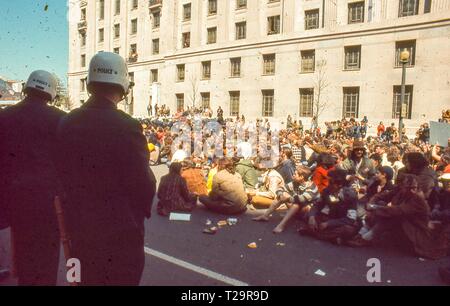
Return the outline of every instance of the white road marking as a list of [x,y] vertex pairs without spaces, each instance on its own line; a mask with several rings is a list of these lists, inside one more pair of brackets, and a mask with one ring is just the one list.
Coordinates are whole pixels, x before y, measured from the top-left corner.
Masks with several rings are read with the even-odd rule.
[[249,286],[249,284],[240,281],[226,276],[212,271],[192,264],[182,260],[173,257],[147,247],[144,247],[145,253],[149,255],[153,256],[166,261],[184,268],[206,276],[232,286]]

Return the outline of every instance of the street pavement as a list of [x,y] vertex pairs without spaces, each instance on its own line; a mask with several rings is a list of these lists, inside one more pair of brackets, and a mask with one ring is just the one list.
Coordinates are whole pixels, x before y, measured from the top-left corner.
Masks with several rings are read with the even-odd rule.
[[[244,214],[237,217],[238,221],[236,225],[222,227],[214,236],[202,233],[208,219],[215,223],[221,220],[226,220],[227,216],[219,215],[208,211],[203,207],[198,208],[192,213],[190,222],[171,221],[167,218],[157,215],[155,203],[152,218],[146,222],[146,262],[141,284],[145,286],[214,286],[240,285],[261,286],[342,285],[387,285],[391,286],[406,285],[443,285],[437,273],[437,267],[450,264],[448,257],[437,261],[425,260],[391,243],[383,243],[379,246],[367,248],[352,248],[335,245],[308,237],[298,235],[296,231],[298,224],[296,220],[281,234],[273,234],[272,230],[281,219],[282,211],[276,212],[268,223],[255,222],[250,219],[262,211],[249,210]],[[366,276],[369,269],[366,262],[372,258],[379,259],[381,264],[381,283],[372,284],[368,282]],[[10,266],[9,257],[9,230],[0,231],[0,266]],[[61,252],[60,270],[58,284],[62,286],[66,286],[64,260]],[[168,172],[167,166],[151,167],[159,181],[160,177]],[[15,281],[11,278],[3,282],[0,285],[14,285]],[[257,249],[250,249],[247,245],[253,242],[257,244]],[[314,274],[319,270],[325,273],[321,275]]]

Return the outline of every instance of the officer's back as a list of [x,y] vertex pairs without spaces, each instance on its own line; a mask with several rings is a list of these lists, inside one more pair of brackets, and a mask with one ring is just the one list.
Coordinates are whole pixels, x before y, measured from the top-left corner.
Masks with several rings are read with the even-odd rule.
[[104,98],[92,97],[82,107],[72,112],[63,119],[60,125],[59,134],[62,149],[63,177],[67,197],[70,222],[77,228],[73,233],[87,242],[91,238],[100,240],[104,236],[110,236],[124,231],[142,230],[144,216],[149,217],[150,210],[155,189],[154,184],[155,180],[148,168],[147,144],[139,122],[117,109],[114,103]]
[[100,52],[91,59],[87,81],[87,88],[92,97],[80,108],[73,111],[61,121],[58,131],[62,158],[58,161],[58,169],[62,179],[64,193],[64,212],[71,242],[71,255],[80,260],[82,267],[82,283],[88,285],[138,285],[145,263],[144,244],[144,219],[150,217],[150,212],[156,188],[156,180],[149,167],[149,153],[146,139],[140,123],[123,112],[117,109],[117,105],[128,93],[130,87],[127,68],[124,60],[117,54],[106,52]]
[[0,213],[3,217],[8,214],[8,220],[11,226],[13,254],[13,258],[18,278],[19,285],[56,285],[59,250],[59,234],[53,202],[58,192],[58,178],[55,166],[55,160],[58,153],[57,146],[56,132],[59,120],[65,113],[53,107],[48,106],[47,102],[53,100],[56,96],[56,80],[53,75],[45,71],[39,70],[31,74],[25,86],[24,92],[28,96],[16,105],[0,111],[0,183],[2,191],[0,202]]

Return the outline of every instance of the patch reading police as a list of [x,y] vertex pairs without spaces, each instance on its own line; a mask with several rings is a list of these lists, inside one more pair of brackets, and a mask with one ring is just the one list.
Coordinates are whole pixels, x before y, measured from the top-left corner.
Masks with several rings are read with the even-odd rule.
[[108,74],[112,75],[113,74],[117,75],[118,73],[119,72],[112,70],[114,69],[106,68],[95,68],[94,67],[93,72],[95,72],[103,74]]

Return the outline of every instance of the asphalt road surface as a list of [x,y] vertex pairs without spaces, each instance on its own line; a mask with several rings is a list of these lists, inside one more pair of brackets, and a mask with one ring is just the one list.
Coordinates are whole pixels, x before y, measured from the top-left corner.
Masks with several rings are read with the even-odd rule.
[[[352,248],[335,245],[308,237],[300,236],[296,233],[296,220],[283,233],[275,235],[271,231],[281,219],[282,211],[276,212],[268,223],[252,222],[252,217],[261,213],[261,211],[248,211],[239,217],[236,225],[222,227],[214,236],[202,233],[208,219],[215,223],[228,217],[208,212],[203,206],[193,211],[190,222],[172,221],[158,215],[154,204],[153,216],[146,224],[146,235],[145,242],[147,257],[141,285],[186,286],[223,286],[236,285],[264,286],[335,285],[387,285],[391,286],[406,285],[443,285],[437,273],[437,267],[450,264],[449,258],[436,261],[425,260],[389,243],[367,248]],[[373,257],[379,259],[381,264],[381,283],[373,284],[368,282],[366,276],[369,269],[366,262]],[[9,267],[9,230],[0,231],[0,266]],[[66,286],[64,260],[61,258],[58,285]],[[166,165],[152,168],[158,179],[168,172]],[[3,281],[0,285],[14,285],[15,281],[11,278]],[[246,246],[254,241],[257,245],[257,249],[251,249]],[[315,274],[318,270],[323,271],[322,275]]]

